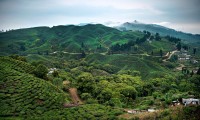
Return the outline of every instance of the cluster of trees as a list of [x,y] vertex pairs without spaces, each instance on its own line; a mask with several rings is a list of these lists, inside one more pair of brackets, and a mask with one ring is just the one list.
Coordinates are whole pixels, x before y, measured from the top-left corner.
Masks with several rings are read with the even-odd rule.
[[191,48],[187,45],[182,44],[181,42],[177,42],[176,49],[177,47],[177,50],[181,51],[179,50],[183,49],[187,51]]
[[[176,47],[179,52],[182,48],[183,49],[187,51],[190,49],[190,46],[186,45],[182,45],[181,41],[180,43],[179,41],[176,46]],[[197,51],[197,48],[193,48],[192,54],[193,53],[195,55]]]
[[171,42],[177,43],[182,41],[181,40],[181,39],[174,37],[167,35],[169,36],[164,37]]
[[[184,74],[179,76],[179,75],[175,76],[169,75],[162,76],[162,73],[159,74],[163,77],[150,79],[147,81],[143,82],[139,76],[141,74],[132,75],[130,72],[132,71],[123,72],[119,74],[113,73],[115,74],[105,75],[100,76],[96,75],[94,76],[89,69],[94,69],[94,68],[95,67],[92,67],[88,64],[81,64],[87,68],[85,68],[78,72],[78,74],[71,71],[73,78],[74,87],[75,86],[77,86],[80,94],[81,98],[87,102],[85,103],[99,103],[112,106],[122,107],[129,106],[137,97],[154,96],[154,99],[158,99],[165,103],[163,104],[169,105],[173,99],[174,100],[184,97],[187,97],[188,94],[184,93],[189,91],[193,94],[198,95],[197,89],[199,89],[198,86],[198,75],[196,74],[191,77],[185,77]],[[150,105],[155,104],[151,102],[152,103],[147,103]],[[100,68],[96,68],[95,69],[99,69]],[[196,91],[197,93],[193,92]],[[174,94],[174,96],[171,95]]]
[[[129,41],[128,43],[121,44],[121,45],[118,43],[110,47],[110,49],[112,52],[123,51],[128,51],[132,48],[130,47],[133,46],[137,43],[133,41]],[[138,39],[139,39],[139,38],[138,37]]]
[[[199,75],[195,75],[190,78],[185,78],[184,76],[176,77],[169,75],[162,78],[156,78],[143,82],[139,76],[134,77],[131,75],[124,74],[108,76],[96,77],[92,75],[93,74],[86,72],[84,72],[76,78],[77,82],[76,86],[78,86],[78,90],[79,90],[81,94],[81,98],[85,100],[89,103],[99,103],[108,105],[113,106],[123,107],[124,106],[128,106],[138,97],[152,96],[153,95],[155,99],[159,99],[165,103],[166,104],[170,104],[172,100],[175,100],[185,96],[181,95],[182,96],[173,96],[170,94],[181,94],[185,92],[192,91],[194,92],[191,92],[198,96],[199,92],[198,92],[200,88],[199,88],[198,84],[199,84],[198,78],[199,80]],[[181,92],[176,92],[176,91],[180,91]],[[189,83],[187,82],[190,81]],[[186,94],[185,97],[187,96]]]
[[139,45],[143,43],[149,39],[149,40],[153,40],[155,39],[157,41],[161,40],[161,38],[158,32],[157,34],[156,32],[155,36],[151,35],[151,33],[147,31],[143,31],[144,35],[142,38],[138,38],[135,40],[129,41],[126,43],[120,45],[119,43],[116,44],[111,46],[110,48],[111,52],[124,51],[129,51],[132,49],[130,48],[136,45]]
[[155,36],[155,40],[157,41],[161,40],[160,34],[158,33],[156,33]]
[[[154,105],[160,107],[170,105],[171,101],[179,99],[183,97],[187,97],[190,93],[200,97],[200,89],[199,85],[200,73],[200,68],[196,74],[190,77],[185,77],[185,74],[176,76],[172,75],[163,75],[163,73],[159,73],[161,77],[157,77],[149,79],[145,81],[142,80],[139,72],[135,71],[134,73],[130,70],[119,73],[115,73],[115,68],[108,64],[104,65],[93,65],[88,63],[84,61],[70,62],[70,66],[71,65],[69,70],[62,73],[62,74],[58,71],[52,74],[52,79],[48,76],[49,81],[43,81],[31,75],[26,75],[31,79],[24,82],[25,84],[29,81],[34,82],[34,87],[42,86],[36,83],[40,80],[42,85],[45,86],[45,90],[40,89],[44,94],[37,96],[42,96],[40,99],[46,98],[46,90],[50,90],[46,86],[52,85],[55,93],[56,90],[61,91],[63,87],[63,80],[69,80],[73,87],[77,87],[80,97],[84,100],[86,104],[102,104],[107,106],[118,107],[138,107],[141,109],[146,109],[150,106]],[[33,74],[38,77],[44,79],[47,77],[46,75],[48,71],[46,66],[41,64],[35,64],[35,67],[30,68],[34,70]],[[100,69],[105,72],[105,71],[110,72],[106,74],[95,75],[91,72],[95,69]],[[48,103],[56,103],[57,112],[61,110],[59,108],[62,103],[56,102],[52,100]],[[143,100],[138,103],[136,99],[142,98],[140,97],[150,97],[150,99]],[[45,110],[38,108],[38,114],[46,114]],[[79,111],[78,113],[84,113],[84,111],[75,108],[71,111],[75,114],[77,114],[74,109]],[[89,114],[84,118],[94,118],[93,113]],[[102,108],[103,112],[107,110],[99,106],[96,108]],[[110,110],[109,114],[115,115]],[[17,58],[15,55],[14,59],[19,59],[19,55]],[[23,111],[22,114],[29,114]],[[0,64],[1,65],[5,66],[5,64]],[[59,115],[64,113],[60,112]],[[15,74],[19,74],[16,71]],[[100,114],[101,117],[104,114]],[[33,80],[32,78],[37,79]],[[52,84],[47,83],[51,82]],[[158,101],[160,102],[153,102]]]
[[[81,91],[82,94],[81,95],[82,99],[87,100],[89,100],[89,102],[103,103],[106,104],[113,106],[117,106],[119,105],[118,102],[121,105],[126,104],[127,104],[137,98],[137,88],[134,87],[135,84],[141,82],[141,79],[138,77],[133,77],[129,75],[119,75],[111,77],[97,77],[99,78],[94,77],[91,73],[85,72],[83,72],[76,78],[77,80],[76,86],[78,86],[78,90]],[[138,88],[139,90],[139,86],[137,86]]]
[[22,56],[20,56],[15,54],[13,55],[8,56],[11,57],[13,59],[15,59],[21,61],[27,62],[27,61],[26,57]]

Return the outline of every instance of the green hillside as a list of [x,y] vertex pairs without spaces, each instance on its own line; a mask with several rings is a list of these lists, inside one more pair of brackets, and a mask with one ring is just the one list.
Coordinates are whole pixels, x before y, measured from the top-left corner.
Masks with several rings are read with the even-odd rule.
[[[191,117],[198,120],[199,106],[186,106],[182,105],[175,107],[171,107],[174,100],[181,102],[182,98],[188,98],[193,95],[196,99],[200,97],[199,79],[200,75],[199,62],[199,48],[195,43],[191,44],[183,43],[181,39],[169,36],[162,37],[158,34],[151,33],[148,31],[121,31],[98,24],[94,25],[90,25],[81,26],[67,25],[69,26],[40,27],[14,30],[0,33],[0,105],[0,119],[60,119],[68,120],[87,119],[111,119],[115,120],[120,119],[145,119],[143,120],[154,119],[187,119]],[[141,112],[137,114],[127,114],[128,110],[134,110]],[[186,56],[190,55],[190,59],[181,60],[179,55]],[[154,108],[158,111],[151,113],[146,110]]]
[[[111,68],[115,70],[113,70],[116,74],[117,72],[119,73],[125,70],[138,71],[139,71],[142,77],[147,78],[148,78],[153,75],[157,75],[155,73],[159,74],[160,73],[170,73],[170,68],[168,68],[164,65],[167,63],[157,63],[157,61],[152,57],[148,57],[144,55],[135,55],[137,56],[132,55],[128,55],[124,54],[124,55],[119,54],[113,55],[107,55],[95,54],[87,56],[85,60],[89,63],[98,64],[103,65],[101,66],[110,65]],[[105,66],[104,68],[106,68]]]
[[28,119],[32,120],[39,119],[66,119],[75,120],[80,118],[89,119],[117,119],[117,115],[122,114],[123,111],[116,109],[111,108],[111,107],[98,104],[89,104],[83,105],[79,107],[69,108],[65,108],[63,104],[67,104],[71,103],[71,99],[69,96],[68,92],[64,91],[50,81],[42,79],[36,77],[32,74],[35,68],[35,67],[28,63],[7,57],[0,57],[0,98],[1,102],[0,115],[0,119]]
[[121,25],[115,28],[118,28],[120,30],[124,30],[143,31],[145,30],[155,34],[156,33],[158,33],[163,36],[167,36],[168,35],[179,38],[183,40],[187,43],[195,43],[199,42],[200,38],[200,35],[198,34],[194,34],[186,33],[179,31],[177,31],[173,29],[158,25],[154,24],[148,24],[140,23],[136,21],[134,22],[130,22],[130,23],[128,22],[124,23]]
[[[166,71],[166,69],[155,63],[154,57],[160,57],[160,50],[164,51],[163,52],[163,56],[168,52],[176,49],[176,43],[170,41],[166,38],[162,38],[157,41],[156,35],[148,32],[130,31],[121,31],[108,27],[99,24],[95,25],[89,25],[82,26],[76,26],[72,25],[66,26],[56,26],[51,28],[45,27],[38,27],[34,28],[22,29],[6,32],[0,34],[0,54],[3,55],[16,54],[27,55],[28,60],[33,61],[47,61],[50,68],[49,63],[55,63],[55,61],[60,61],[60,58],[67,59],[79,59],[83,57],[83,52],[87,55],[86,62],[93,63],[98,62],[102,64],[110,64],[116,67],[117,71],[124,70],[133,70],[140,71],[143,76],[149,76],[150,73],[154,73],[154,71]],[[146,72],[143,72],[143,69],[146,69]],[[130,55],[124,55],[126,54],[131,54]],[[143,68],[140,67],[143,66]]]
[[40,115],[49,110],[53,110],[62,108],[63,104],[68,102],[71,100],[70,99],[67,93],[65,93],[61,90],[56,88],[54,85],[49,82],[42,79],[37,78],[30,74],[34,69],[34,67],[27,63],[9,58],[7,57],[0,57],[0,94],[1,103],[0,114],[1,117],[17,116],[36,115]]
[[76,26],[72,25],[66,26],[56,26],[51,28],[45,27],[40,27],[24,29],[15,30],[7,32],[0,33],[0,50],[2,55],[9,54],[19,54],[42,53],[50,53],[56,51],[78,52],[82,51],[79,49],[82,49],[93,52],[96,51],[97,47],[101,46],[102,50],[102,51],[106,51],[108,47],[112,44],[123,41],[126,42],[130,40],[136,40],[137,37],[142,37],[144,33],[136,32],[132,33],[126,32],[123,33],[115,29],[103,26],[103,25],[98,24],[96,25]]

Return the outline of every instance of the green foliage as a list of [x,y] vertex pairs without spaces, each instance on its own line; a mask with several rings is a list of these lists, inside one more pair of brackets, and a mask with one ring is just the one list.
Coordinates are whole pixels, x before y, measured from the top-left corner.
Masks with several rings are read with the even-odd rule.
[[113,93],[111,89],[107,88],[106,88],[102,90],[100,95],[98,97],[98,101],[99,99],[100,103],[105,103],[105,102],[110,100],[112,97],[112,93]]
[[170,113],[171,112],[167,109],[163,111],[162,110],[161,115],[163,117],[168,116]]
[[60,78],[54,78],[52,81],[52,83],[56,86],[58,86],[56,87],[62,89],[63,87],[63,80]]
[[155,40],[159,41],[160,40],[161,40],[160,34],[158,33],[156,33],[155,36]]
[[178,56],[177,55],[173,55],[170,59],[170,62],[176,62],[178,60]]
[[200,83],[200,75],[194,75],[194,77],[193,75],[191,79],[190,77],[190,82],[194,84],[194,87],[193,88],[195,92],[196,92],[199,97],[200,95],[200,85],[199,87]]
[[200,111],[200,106],[187,106],[189,107],[184,107],[183,110],[185,118],[185,119],[196,120],[200,119],[199,115]]
[[115,120],[119,118],[117,116],[123,113],[121,110],[115,109],[108,106],[105,106],[97,104],[87,104],[89,105],[84,105],[77,107],[72,108],[68,108],[61,110],[57,111],[55,110],[49,111],[45,113],[41,116],[30,116],[31,119],[64,119],[71,120],[88,119],[93,119],[97,120],[102,119],[111,119]]
[[128,86],[122,89],[121,90],[121,94],[125,96],[126,97],[130,98],[135,99],[137,95],[137,92],[134,87],[130,86]]
[[161,93],[159,92],[155,92],[151,95],[153,95],[154,99],[156,99],[160,97],[161,95]]
[[35,77],[28,72],[35,68],[30,65],[30,64],[16,60],[6,57],[0,57],[0,87],[1,85],[0,94],[1,105],[0,112],[0,116],[8,117],[15,116],[19,116],[23,117],[33,115],[41,115],[45,112],[49,110],[53,110],[62,108],[62,107],[65,102],[69,102],[69,98],[68,95],[61,90],[56,88],[56,87],[49,82]]
[[46,78],[46,76],[48,72],[48,71],[47,67],[41,64],[39,64],[36,68],[33,73],[36,74],[34,75],[40,78],[44,78],[42,79]]
[[10,57],[17,60],[27,62],[26,58],[22,56],[16,55],[11,55],[8,57]]
[[81,96],[82,99],[85,100],[91,99],[92,97],[90,93],[82,93]]
[[167,35],[166,38],[171,42],[177,43],[181,41],[181,39]]
[[83,92],[89,92],[93,90],[94,88],[93,84],[94,84],[95,81],[94,80],[93,76],[89,73],[85,73],[87,72],[80,74],[77,79],[78,89],[82,91]]

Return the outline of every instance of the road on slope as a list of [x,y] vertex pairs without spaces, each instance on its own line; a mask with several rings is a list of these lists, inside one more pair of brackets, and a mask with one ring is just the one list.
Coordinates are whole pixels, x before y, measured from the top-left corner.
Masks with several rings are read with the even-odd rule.
[[172,56],[173,55],[177,52],[179,51],[175,50],[170,53],[168,51],[165,56],[168,57],[162,60],[165,62],[171,58]]
[[[168,57],[162,60],[165,62],[171,58],[173,54],[174,54],[179,51],[175,50],[170,53],[169,52],[164,56],[166,56]],[[185,65],[181,64],[179,64],[181,65],[175,68],[180,71],[181,71],[184,66],[185,68]]]

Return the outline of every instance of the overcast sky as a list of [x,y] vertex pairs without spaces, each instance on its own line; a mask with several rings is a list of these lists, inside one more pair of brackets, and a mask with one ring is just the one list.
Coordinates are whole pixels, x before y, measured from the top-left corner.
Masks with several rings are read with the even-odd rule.
[[0,29],[12,29],[32,27],[39,26],[52,26],[59,25],[74,24],[94,22],[105,24],[114,24],[126,22],[131,22],[135,20],[145,23],[155,23],[181,31],[192,33],[196,33],[200,34],[200,0],[0,0]]

